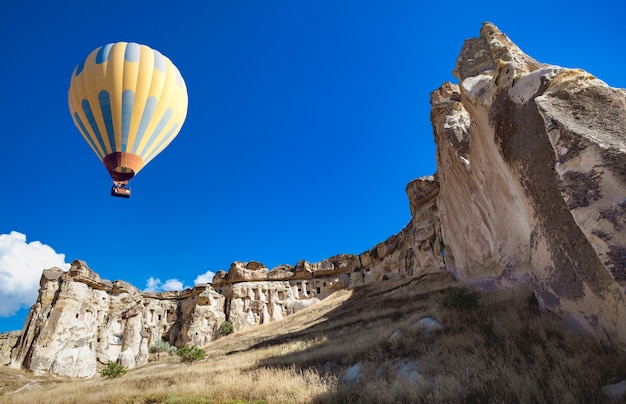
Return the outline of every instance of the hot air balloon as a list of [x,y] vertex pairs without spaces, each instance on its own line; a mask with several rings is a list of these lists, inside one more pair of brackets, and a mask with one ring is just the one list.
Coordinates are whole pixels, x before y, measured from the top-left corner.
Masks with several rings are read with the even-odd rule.
[[179,71],[167,57],[145,45],[129,42],[117,42],[95,49],[75,69],[72,75],[68,95],[69,108],[75,125],[110,174],[114,184],[111,190],[112,196],[130,197],[129,181],[149,162],[171,143],[180,131],[187,114],[188,97],[185,83]]

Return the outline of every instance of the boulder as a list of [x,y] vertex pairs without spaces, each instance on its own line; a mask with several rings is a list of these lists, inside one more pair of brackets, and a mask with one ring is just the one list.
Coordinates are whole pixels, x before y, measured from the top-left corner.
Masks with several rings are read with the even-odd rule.
[[604,395],[608,398],[612,400],[620,401],[626,399],[626,380],[613,384],[603,386],[601,390]]
[[357,385],[361,382],[364,365],[359,362],[350,367],[343,373],[339,379],[339,384],[348,384]]
[[428,334],[436,332],[443,330],[443,326],[437,321],[430,317],[425,317],[420,319],[417,324],[417,328],[424,333]]

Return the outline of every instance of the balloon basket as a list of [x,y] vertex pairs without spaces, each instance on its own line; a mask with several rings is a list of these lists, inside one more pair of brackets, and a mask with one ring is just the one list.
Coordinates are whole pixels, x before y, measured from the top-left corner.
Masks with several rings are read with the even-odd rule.
[[131,189],[129,188],[117,186],[114,185],[111,189],[111,196],[126,198],[129,198],[131,194]]

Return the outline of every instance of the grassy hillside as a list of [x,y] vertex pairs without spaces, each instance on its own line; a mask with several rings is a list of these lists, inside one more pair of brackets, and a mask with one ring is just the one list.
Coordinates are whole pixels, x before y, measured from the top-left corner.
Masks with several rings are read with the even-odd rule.
[[[318,304],[280,321],[223,337],[206,347],[206,359],[187,365],[170,356],[131,371],[119,379],[64,380],[50,377],[35,377],[25,372],[0,367],[0,403],[241,403],[434,402],[607,402],[600,392],[602,385],[626,379],[626,357],[624,353],[569,330],[563,322],[550,313],[542,312],[529,289],[477,293],[459,286],[446,274],[437,274],[410,281],[390,281],[357,290],[338,292]],[[429,332],[420,327],[418,321],[428,316],[443,325],[443,329]],[[353,377],[357,363],[361,371],[349,381],[342,377],[351,367]],[[407,372],[398,372],[398,363],[412,369]]]

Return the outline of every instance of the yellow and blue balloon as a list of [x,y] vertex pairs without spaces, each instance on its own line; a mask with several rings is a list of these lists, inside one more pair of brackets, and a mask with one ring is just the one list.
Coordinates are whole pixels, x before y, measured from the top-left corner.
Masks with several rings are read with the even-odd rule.
[[171,61],[156,50],[136,43],[118,42],[95,49],[74,69],[68,93],[69,108],[76,127],[107,169],[114,183],[112,195],[129,197],[130,193],[127,184],[142,168],[172,142],[179,132],[187,115],[188,98],[186,86],[181,74]]

